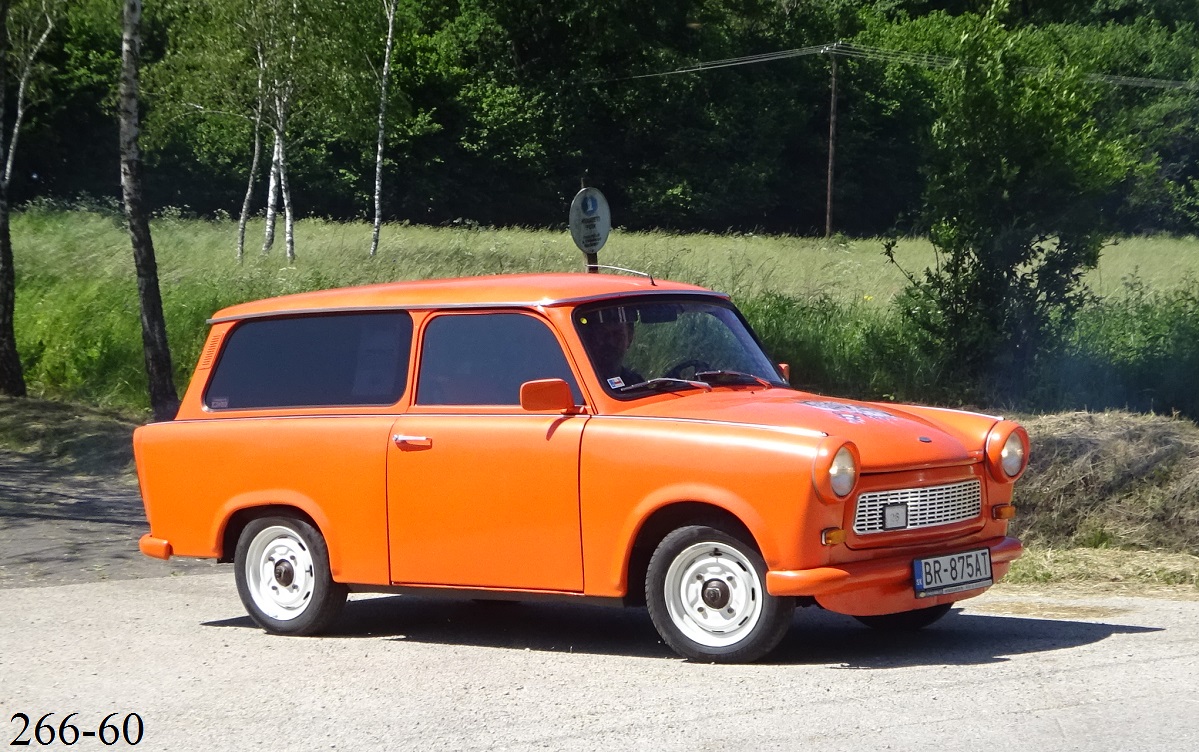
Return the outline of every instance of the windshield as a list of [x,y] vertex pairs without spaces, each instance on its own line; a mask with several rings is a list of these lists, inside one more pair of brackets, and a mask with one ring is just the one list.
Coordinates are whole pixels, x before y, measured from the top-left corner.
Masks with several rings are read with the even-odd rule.
[[575,325],[597,375],[609,393],[621,398],[636,398],[655,391],[722,386],[787,386],[736,311],[731,306],[708,300],[674,300],[667,302],[627,300],[620,303],[580,308],[574,315]]

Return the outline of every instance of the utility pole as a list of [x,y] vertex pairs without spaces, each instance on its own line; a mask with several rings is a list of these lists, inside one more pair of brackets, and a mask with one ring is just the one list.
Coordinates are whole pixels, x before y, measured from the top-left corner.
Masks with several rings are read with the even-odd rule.
[[831,70],[831,86],[829,132],[828,164],[827,171],[826,210],[825,238],[831,237],[832,231],[832,211],[834,176],[834,165],[836,130],[837,112],[837,69],[836,50],[839,43],[835,43],[826,49],[829,55]]

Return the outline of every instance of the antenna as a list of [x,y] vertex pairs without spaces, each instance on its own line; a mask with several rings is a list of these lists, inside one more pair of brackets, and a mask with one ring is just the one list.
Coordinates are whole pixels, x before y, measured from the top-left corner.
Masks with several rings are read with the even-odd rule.
[[633,275],[648,278],[652,286],[656,286],[656,282],[651,274],[641,271],[616,266],[593,264],[588,265],[589,270],[597,270],[604,269],[622,272]]

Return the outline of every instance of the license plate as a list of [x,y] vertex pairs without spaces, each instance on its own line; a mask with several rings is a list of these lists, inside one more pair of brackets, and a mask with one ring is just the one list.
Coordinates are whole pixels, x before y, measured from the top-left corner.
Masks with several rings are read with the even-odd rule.
[[913,565],[916,597],[927,597],[965,591],[993,584],[990,553],[990,549],[981,549],[962,553],[914,560]]

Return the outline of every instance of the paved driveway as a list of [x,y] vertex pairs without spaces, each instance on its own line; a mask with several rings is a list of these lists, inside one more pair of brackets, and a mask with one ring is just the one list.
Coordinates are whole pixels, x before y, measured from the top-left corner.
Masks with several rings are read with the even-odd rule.
[[[809,610],[802,613],[772,662],[748,666],[694,665],[677,660],[660,644],[644,611],[550,604],[493,604],[406,597],[358,597],[350,603],[335,636],[320,639],[267,637],[245,618],[229,573],[0,590],[0,711],[4,716],[78,712],[79,728],[96,728],[107,713],[138,713],[146,725],[141,749],[272,750],[361,749],[898,749],[1180,750],[1199,750],[1199,603],[1139,598],[1050,598],[1008,591],[979,598],[923,633],[904,636],[880,636],[843,617]],[[15,738],[20,722],[11,724],[1,742]],[[84,738],[79,748],[103,746]]]
[[[136,554],[136,539],[145,529],[133,482],[68,475],[12,457],[0,457],[0,720],[8,720],[0,745],[33,737],[17,713],[58,725],[68,713],[80,732],[95,731],[110,712],[117,723],[136,712],[144,724],[143,750],[495,749],[862,750],[1196,750],[1199,741],[1199,601],[1050,594],[1000,586],[920,634],[891,636],[869,631],[850,619],[808,608],[798,613],[789,635],[771,662],[748,666],[695,665],[679,661],[659,641],[644,611],[580,605],[481,603],[398,596],[353,598],[331,638],[268,637],[249,622],[235,593],[231,570],[204,562],[157,562]],[[74,749],[102,749],[99,737],[80,737]]]

